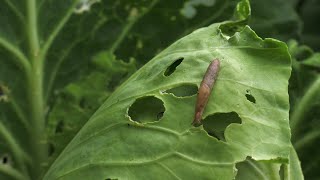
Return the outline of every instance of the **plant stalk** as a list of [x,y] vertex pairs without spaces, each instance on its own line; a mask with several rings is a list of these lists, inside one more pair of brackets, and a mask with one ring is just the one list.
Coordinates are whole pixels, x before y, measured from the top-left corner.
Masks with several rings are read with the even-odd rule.
[[32,179],[40,179],[42,169],[40,165],[47,160],[47,149],[45,133],[45,122],[44,118],[45,116],[44,107],[45,105],[43,93],[43,68],[44,60],[42,55],[41,57],[38,33],[37,11],[37,7],[36,0],[27,0],[27,15],[28,21],[27,25],[29,41],[30,53],[31,71],[28,75],[27,80],[28,78],[28,100],[30,104],[30,122],[33,129],[30,134],[29,143],[31,155],[33,162],[31,169],[31,173]]
[[45,140],[45,135],[44,128],[45,130],[44,121],[44,109],[43,94],[42,79],[42,75],[41,68],[35,67],[34,66],[34,70],[31,74],[29,80],[29,94],[28,94],[30,105],[31,122],[33,129],[30,135],[30,142],[31,152],[33,159],[33,165],[32,170],[33,178],[35,179],[39,177],[41,168],[41,164],[47,159],[47,152]]

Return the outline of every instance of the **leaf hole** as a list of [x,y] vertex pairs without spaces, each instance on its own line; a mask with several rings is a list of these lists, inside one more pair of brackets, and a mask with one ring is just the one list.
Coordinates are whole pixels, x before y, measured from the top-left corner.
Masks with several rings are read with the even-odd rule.
[[7,164],[8,162],[8,156],[7,158],[6,156],[2,158],[2,164]]
[[231,124],[232,124],[236,123],[241,124],[241,119],[237,113],[235,112],[229,112],[227,113],[216,113],[207,117],[202,121],[205,131],[207,131],[208,135],[212,136],[218,139],[218,140],[225,141],[225,136],[224,134],[227,127]]
[[141,123],[155,122],[160,120],[162,118],[165,111],[165,108],[163,104],[163,101],[153,96],[149,96],[145,97],[139,98],[129,107],[128,114],[131,119],[132,120]]
[[0,84],[0,102],[3,101],[3,102],[7,102],[8,100],[8,96],[7,95],[9,91],[9,89],[5,86]]
[[[253,160],[251,156],[247,156],[245,160],[238,162],[236,164],[237,173],[235,179],[247,179],[246,174],[249,174],[246,172],[252,172],[253,178],[255,173],[253,169],[252,170],[253,166],[252,165],[257,161]],[[258,177],[260,176],[255,176]]]
[[157,120],[160,120],[163,116],[164,112],[159,112],[157,115]]
[[[237,174],[236,175],[235,179],[279,179],[283,180],[284,177],[283,164],[281,164],[277,161],[281,159],[260,160],[256,160],[250,156],[247,156],[245,160],[236,163]],[[275,174],[278,170],[279,174]]]
[[3,96],[4,95],[4,91],[1,85],[0,86],[0,96]]
[[243,30],[243,25],[241,25],[243,24],[239,25],[235,23],[228,23],[226,24],[222,24],[220,27],[222,33],[226,35],[231,37],[232,36],[237,32],[239,32]]
[[11,159],[9,155],[8,154],[4,154],[0,159],[1,160],[1,164],[4,165],[11,165],[12,161],[11,163]]
[[180,58],[176,60],[171,64],[171,65],[167,67],[166,71],[164,73],[165,76],[170,76],[176,69],[181,63],[182,62],[184,58]]
[[198,91],[198,87],[196,85],[192,84],[186,84],[164,91],[164,93],[170,93],[177,97],[186,97],[196,95]]
[[256,102],[256,100],[253,95],[252,95],[250,90],[246,90],[246,94],[245,95],[248,101],[249,101],[255,104]]
[[280,179],[283,180],[285,179],[285,165],[283,164],[281,164],[279,172]]

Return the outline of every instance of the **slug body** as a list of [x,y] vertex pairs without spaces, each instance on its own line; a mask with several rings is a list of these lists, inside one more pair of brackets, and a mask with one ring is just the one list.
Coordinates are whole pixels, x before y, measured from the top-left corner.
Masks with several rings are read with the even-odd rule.
[[199,89],[198,92],[197,100],[195,108],[195,116],[192,124],[195,126],[197,126],[201,125],[201,121],[203,112],[206,106],[211,93],[213,87],[215,83],[219,71],[220,63],[220,62],[217,58],[210,63],[202,81]]

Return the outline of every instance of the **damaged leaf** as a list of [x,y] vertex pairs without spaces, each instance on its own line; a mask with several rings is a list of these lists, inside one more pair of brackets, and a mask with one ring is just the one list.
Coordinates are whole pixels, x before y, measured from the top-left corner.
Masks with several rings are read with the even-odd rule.
[[[240,19],[231,22],[217,23],[205,28],[200,29],[177,41],[136,72],[113,93],[90,119],[61,154],[45,175],[45,179],[106,179],[110,178],[119,179],[144,179],[149,176],[155,179],[196,179],[200,177],[207,179],[232,179],[237,175],[236,164],[245,160],[249,157],[256,161],[268,161],[276,163],[278,168],[283,164],[288,164],[291,147],[290,139],[288,81],[291,70],[291,62],[287,47],[284,43],[273,39],[261,39],[245,24],[250,13],[248,1],[243,1],[236,7],[235,16]],[[225,142],[221,141],[209,135],[203,126],[193,127],[190,123],[193,119],[196,96],[177,97],[170,93],[163,93],[163,90],[175,88],[182,84],[192,84],[199,85],[210,62],[215,58],[219,58],[221,62],[220,72],[215,85],[215,89],[211,95],[215,101],[209,101],[202,118],[217,113],[235,112],[241,119],[242,124],[232,123],[226,126],[224,134]],[[148,103],[134,104],[138,100],[152,99],[164,107],[159,106],[159,111],[149,112],[148,108],[130,109],[136,106],[148,106]],[[183,60],[169,76],[165,76],[164,72],[177,60],[183,58]],[[133,121],[131,116],[136,116],[135,112],[140,111],[146,114],[142,122]],[[255,96],[256,103],[249,102],[245,96],[247,88]],[[157,121],[145,121],[145,119],[158,119],[160,113],[161,119]]]

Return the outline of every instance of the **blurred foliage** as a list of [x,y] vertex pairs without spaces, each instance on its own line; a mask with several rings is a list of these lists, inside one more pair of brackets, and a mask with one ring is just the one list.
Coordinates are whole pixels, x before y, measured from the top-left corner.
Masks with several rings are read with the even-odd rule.
[[290,116],[292,136],[292,141],[302,163],[302,168],[306,179],[317,179],[320,177],[320,173],[318,170],[320,166],[319,148],[320,142],[320,111],[319,113],[320,105],[320,53],[315,53],[308,47],[304,45],[300,45],[294,40],[288,42],[289,49],[292,56],[293,64],[292,63],[293,70],[289,85],[290,103],[291,105]]

